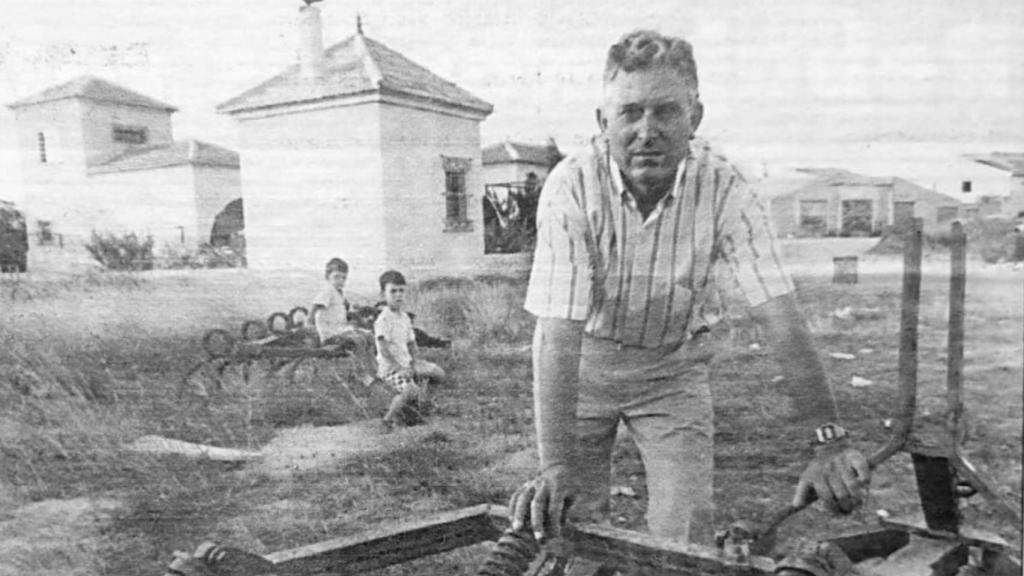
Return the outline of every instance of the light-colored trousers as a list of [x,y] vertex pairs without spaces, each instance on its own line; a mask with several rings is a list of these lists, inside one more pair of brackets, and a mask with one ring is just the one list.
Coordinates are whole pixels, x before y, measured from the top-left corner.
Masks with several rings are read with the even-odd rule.
[[609,340],[584,337],[580,371],[580,394],[577,415],[577,469],[581,492],[571,511],[576,520],[607,522],[609,509],[611,455],[619,423],[623,422],[637,445],[644,465],[649,496],[646,520],[650,533],[686,542],[711,543],[714,531],[713,478],[713,411],[708,375],[708,362],[712,355],[710,342],[697,338],[674,350],[655,350],[621,346]]

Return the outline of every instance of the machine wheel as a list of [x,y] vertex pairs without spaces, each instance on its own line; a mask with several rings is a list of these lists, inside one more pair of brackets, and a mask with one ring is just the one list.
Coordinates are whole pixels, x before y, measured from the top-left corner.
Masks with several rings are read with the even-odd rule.
[[309,315],[307,308],[298,305],[289,312],[288,317],[291,327],[293,328],[305,325]]
[[214,329],[207,332],[203,337],[202,342],[202,346],[208,355],[210,359],[221,358],[229,355],[234,348],[236,341],[234,337],[226,331],[221,329]]
[[266,322],[267,327],[273,334],[285,334],[293,327],[289,316],[283,312],[275,312],[269,316]]
[[241,328],[241,336],[244,341],[252,341],[260,339],[270,335],[270,332],[263,321],[255,320],[250,320],[245,322],[244,322]]

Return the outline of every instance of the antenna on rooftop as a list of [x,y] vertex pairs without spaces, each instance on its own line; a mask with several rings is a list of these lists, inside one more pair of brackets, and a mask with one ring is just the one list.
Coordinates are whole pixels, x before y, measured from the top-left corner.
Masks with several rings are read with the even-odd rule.
[[324,1],[322,0],[301,0],[307,5],[305,6],[310,6],[313,4],[318,3]]
[[362,23],[361,14],[357,12],[356,19],[357,30],[357,34],[362,35],[363,35],[363,30]]

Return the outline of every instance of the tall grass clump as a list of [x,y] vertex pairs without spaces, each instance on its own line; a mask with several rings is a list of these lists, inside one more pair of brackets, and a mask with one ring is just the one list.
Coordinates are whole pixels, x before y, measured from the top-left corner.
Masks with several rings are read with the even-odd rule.
[[477,342],[489,342],[508,343],[528,339],[533,327],[533,317],[523,309],[526,287],[526,280],[500,276],[483,276],[472,279],[458,278],[440,278],[420,283],[411,307],[424,322],[434,326],[449,337]]

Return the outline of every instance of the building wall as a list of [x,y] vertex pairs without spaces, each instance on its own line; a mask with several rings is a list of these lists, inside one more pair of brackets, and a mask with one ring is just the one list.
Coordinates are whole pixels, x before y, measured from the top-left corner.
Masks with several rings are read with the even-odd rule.
[[[939,208],[950,207],[959,207],[959,202],[955,199],[942,194],[923,189],[900,179],[896,179],[893,184],[893,202],[914,202],[914,217],[923,219],[924,233],[933,234],[948,231],[951,225],[950,221],[938,222]],[[891,217],[889,223],[893,223]]]
[[788,195],[772,198],[769,207],[776,234],[779,238],[802,236],[799,226],[799,210],[798,205],[793,196]]
[[[65,233],[67,213],[74,213],[86,176],[85,153],[81,117],[81,108],[77,100],[66,99],[14,110],[24,195],[23,207],[30,236],[38,235],[38,222],[42,220],[49,221],[56,233]],[[38,132],[45,133],[47,163],[41,162],[38,147]]]
[[[85,100],[80,100],[81,104],[84,145],[86,149],[86,161],[89,166],[99,164],[131,148],[143,148],[169,145],[173,143],[171,115],[168,111]],[[115,125],[147,128],[147,140],[142,146],[113,141],[113,129]]]
[[90,227],[102,232],[125,233],[131,232],[153,236],[155,242],[154,249],[158,255],[165,245],[188,249],[194,248],[201,238],[197,226],[195,177],[192,165],[183,165],[159,169],[97,174],[90,177],[91,213],[92,221]]
[[320,270],[328,258],[340,256],[353,265],[349,280],[357,283],[370,279],[384,258],[384,215],[381,197],[380,115],[377,103],[363,104],[244,119],[239,124],[242,193],[244,198],[248,263],[252,268],[286,268],[297,267]]
[[1004,213],[1010,216],[1015,217],[1024,210],[1024,176],[1017,175],[1011,178],[1009,194],[1007,200],[1004,204]]
[[[481,200],[484,188],[479,127],[479,121],[427,111],[386,104],[381,106],[381,143],[384,166],[383,178],[387,252],[386,266],[400,269],[415,277],[430,275],[461,274],[472,271],[484,258],[482,208]],[[445,232],[445,175],[441,155],[471,159],[471,166],[466,176],[467,214],[472,223],[471,229],[464,231]]]
[[208,166],[196,165],[194,169],[194,194],[196,218],[197,239],[199,243],[210,243],[210,235],[216,215],[224,209],[226,205],[242,195],[240,169],[219,166]]

